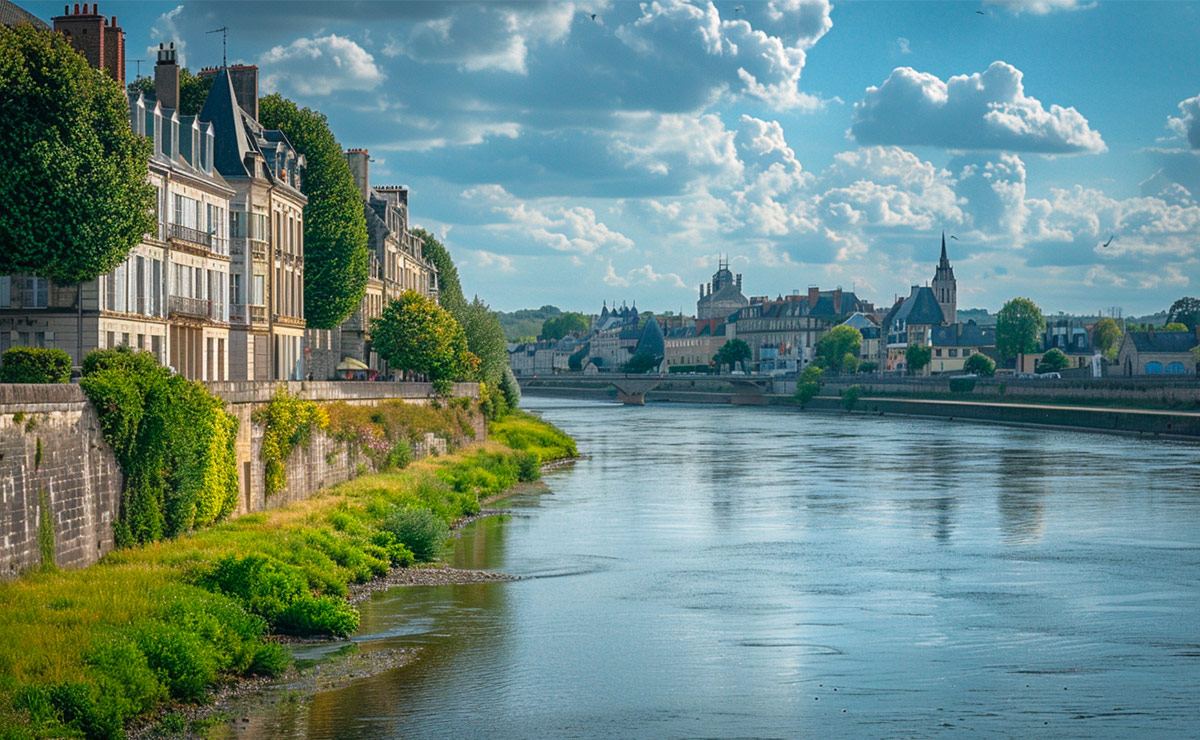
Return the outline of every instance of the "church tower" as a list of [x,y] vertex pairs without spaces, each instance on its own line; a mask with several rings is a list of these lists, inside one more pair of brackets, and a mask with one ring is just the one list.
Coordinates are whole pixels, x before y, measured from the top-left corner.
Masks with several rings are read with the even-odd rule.
[[946,324],[952,325],[957,323],[956,306],[956,282],[952,267],[947,256],[945,235],[943,231],[940,261],[931,284],[932,289],[943,314]]

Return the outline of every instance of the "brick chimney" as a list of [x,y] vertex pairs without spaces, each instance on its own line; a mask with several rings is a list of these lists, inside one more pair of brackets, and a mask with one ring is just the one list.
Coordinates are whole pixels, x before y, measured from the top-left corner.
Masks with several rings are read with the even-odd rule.
[[834,306],[834,314],[842,314],[841,306],[843,293],[841,288],[839,287],[835,289],[833,298]]
[[115,15],[110,21],[100,14],[96,3],[83,3],[82,8],[77,2],[72,10],[71,6],[64,6],[64,15],[52,18],[54,30],[62,34],[72,46],[82,53],[90,65],[106,72],[125,87],[125,50],[124,31],[118,26]]
[[819,298],[819,287],[815,286],[808,286],[808,304],[810,309],[814,307]]
[[368,199],[370,186],[369,181],[369,152],[364,149],[348,149],[345,155],[356,184],[364,201]]
[[158,102],[166,109],[178,109],[180,94],[180,71],[177,61],[177,53],[172,41],[168,46],[160,43],[157,53],[157,61],[155,67],[155,92]]
[[258,65],[235,65],[228,67],[228,73],[238,105],[255,120],[258,121]]

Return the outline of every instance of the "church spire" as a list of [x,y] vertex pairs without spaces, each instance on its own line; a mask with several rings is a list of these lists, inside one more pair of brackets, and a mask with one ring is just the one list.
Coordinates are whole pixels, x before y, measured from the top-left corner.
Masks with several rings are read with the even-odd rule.
[[946,245],[945,234],[943,230],[942,235],[941,253],[940,262],[939,266],[944,266],[948,263],[948,259],[946,249]]

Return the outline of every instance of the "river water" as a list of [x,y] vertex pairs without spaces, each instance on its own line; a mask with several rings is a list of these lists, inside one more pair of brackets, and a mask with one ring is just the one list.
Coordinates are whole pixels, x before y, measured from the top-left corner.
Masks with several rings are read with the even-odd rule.
[[673,405],[629,406],[528,397],[524,403],[573,435],[588,458],[544,476],[548,489],[524,491],[508,503],[514,514],[470,525],[454,548],[455,566],[498,570],[525,577],[516,582],[392,589],[363,605],[359,650],[421,646],[414,663],[249,719],[231,736],[353,740],[372,738],[1200,738],[1200,446],[1113,436],[913,419],[802,413],[774,409]]

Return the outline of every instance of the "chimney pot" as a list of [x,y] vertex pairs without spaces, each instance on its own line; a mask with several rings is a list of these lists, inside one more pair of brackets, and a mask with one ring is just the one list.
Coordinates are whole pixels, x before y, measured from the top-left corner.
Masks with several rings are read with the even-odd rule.
[[78,3],[74,3],[74,14],[76,15],[80,14],[80,7]]

